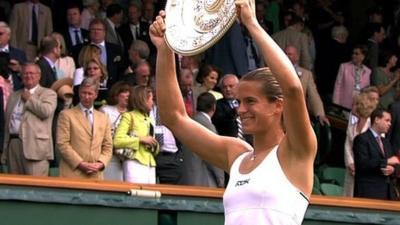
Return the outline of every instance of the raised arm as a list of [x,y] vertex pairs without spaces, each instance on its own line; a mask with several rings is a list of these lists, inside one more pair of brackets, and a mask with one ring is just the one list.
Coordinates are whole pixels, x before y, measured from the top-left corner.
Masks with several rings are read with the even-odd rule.
[[[287,156],[298,160],[300,159],[313,160],[316,152],[317,145],[315,135],[311,126],[306,106],[301,83],[294,69],[293,65],[282,50],[263,29],[258,23],[254,14],[249,5],[248,0],[237,0],[236,2],[238,11],[241,21],[248,30],[253,39],[260,48],[266,62],[272,72],[278,81],[282,89],[284,97],[284,119],[286,134],[282,148]],[[291,151],[285,151],[287,148]]]
[[234,159],[242,152],[246,151],[245,145],[237,139],[225,137],[221,137],[213,133],[192,120],[186,113],[182,96],[178,84],[175,67],[175,60],[173,51],[167,45],[164,38],[164,33],[166,29],[164,22],[165,12],[161,11],[154,22],[150,27],[150,36],[153,43],[157,48],[156,74],[157,102],[161,119],[164,125],[168,127],[182,143],[202,158],[214,165],[229,172],[230,166]]

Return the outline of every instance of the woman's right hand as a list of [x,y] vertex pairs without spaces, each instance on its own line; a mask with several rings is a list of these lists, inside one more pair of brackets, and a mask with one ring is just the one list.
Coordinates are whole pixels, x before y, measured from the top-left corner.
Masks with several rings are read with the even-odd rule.
[[150,26],[149,31],[150,37],[152,42],[158,50],[165,47],[169,47],[166,44],[164,37],[166,28],[165,21],[164,22],[165,16],[165,11],[161,10],[159,13],[159,14],[155,19],[152,25]]
[[154,137],[150,136],[146,136],[144,137],[140,137],[139,142],[140,140],[140,143],[150,147],[156,147],[157,145],[157,141]]

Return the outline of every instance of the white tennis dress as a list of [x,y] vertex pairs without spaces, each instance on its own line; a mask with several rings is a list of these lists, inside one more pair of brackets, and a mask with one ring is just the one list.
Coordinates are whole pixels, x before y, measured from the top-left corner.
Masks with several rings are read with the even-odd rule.
[[263,161],[251,172],[247,174],[240,174],[239,167],[242,161],[248,154],[253,154],[249,152],[244,153],[235,160],[230,171],[230,180],[224,194],[223,200],[225,212],[225,225],[247,225],[251,224],[258,225],[300,225],[303,219],[309,203],[307,197],[302,193],[288,180],[283,171],[278,160],[277,153],[278,146],[275,146]]

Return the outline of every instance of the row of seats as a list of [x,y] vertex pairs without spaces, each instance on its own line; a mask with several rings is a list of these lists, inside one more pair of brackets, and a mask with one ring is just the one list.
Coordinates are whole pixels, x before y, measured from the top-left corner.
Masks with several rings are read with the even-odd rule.
[[334,167],[325,167],[322,171],[320,178],[318,175],[314,174],[314,182],[312,194],[320,195],[339,196],[343,196],[343,189],[345,174],[345,170],[344,168]]

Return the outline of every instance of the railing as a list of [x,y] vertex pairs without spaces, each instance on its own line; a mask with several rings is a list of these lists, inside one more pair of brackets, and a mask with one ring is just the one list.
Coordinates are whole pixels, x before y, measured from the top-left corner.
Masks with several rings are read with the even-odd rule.
[[[56,224],[60,225],[81,224],[89,225],[93,224],[100,225],[116,224],[121,225],[205,225],[224,225],[224,210],[222,204],[223,189],[170,185],[147,185],[105,181],[97,181],[78,179],[70,179],[55,177],[40,177],[9,175],[0,175],[0,210],[1,224],[14,225],[28,224],[33,225],[51,225]],[[302,225],[325,225],[340,224],[345,225],[366,224],[400,225],[400,202],[339,197],[319,196],[312,196],[310,205],[307,211]],[[249,224],[257,224],[256,221],[250,221]],[[136,195],[128,195],[129,192]]]

